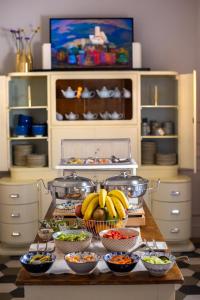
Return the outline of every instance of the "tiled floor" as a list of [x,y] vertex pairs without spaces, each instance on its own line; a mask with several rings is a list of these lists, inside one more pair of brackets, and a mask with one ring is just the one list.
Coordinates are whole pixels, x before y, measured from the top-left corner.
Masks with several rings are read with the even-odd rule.
[[[192,252],[184,253],[184,255],[188,255],[190,259],[190,263],[188,264],[181,262],[178,263],[181,269],[184,276],[185,280],[183,285],[176,285],[176,300],[200,300],[200,243],[196,245],[196,250]],[[19,264],[18,256],[11,256],[13,257],[5,256],[0,256],[0,300],[20,300],[24,299],[24,292],[23,287],[16,287],[15,282],[16,276],[20,267],[20,262]]]

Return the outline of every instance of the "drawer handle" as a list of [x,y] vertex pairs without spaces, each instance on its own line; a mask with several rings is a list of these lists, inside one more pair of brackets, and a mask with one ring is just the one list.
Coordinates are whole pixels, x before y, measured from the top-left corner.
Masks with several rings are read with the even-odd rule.
[[174,234],[179,233],[180,229],[178,228],[174,228],[169,231],[172,233],[176,233]]
[[171,209],[171,214],[174,215],[179,215],[180,214],[180,210],[178,209],[173,209],[172,211]]
[[10,194],[9,197],[12,198],[19,198],[21,196],[18,194]]
[[20,213],[13,213],[12,212],[11,217],[15,218],[19,218],[20,217]]
[[11,234],[11,236],[16,237],[22,236],[21,235],[21,233],[19,232],[14,232]]
[[180,191],[171,191],[170,195],[173,196],[180,196]]

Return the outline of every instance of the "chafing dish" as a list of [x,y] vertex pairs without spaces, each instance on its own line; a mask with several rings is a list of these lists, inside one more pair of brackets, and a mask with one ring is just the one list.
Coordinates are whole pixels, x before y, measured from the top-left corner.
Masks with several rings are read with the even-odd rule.
[[48,182],[48,188],[52,194],[53,200],[59,199],[64,200],[71,199],[78,200],[82,200],[90,193],[96,191],[96,185],[91,179],[84,177],[82,177],[78,176],[74,171],[71,175],[62,177],[56,178],[52,181]]

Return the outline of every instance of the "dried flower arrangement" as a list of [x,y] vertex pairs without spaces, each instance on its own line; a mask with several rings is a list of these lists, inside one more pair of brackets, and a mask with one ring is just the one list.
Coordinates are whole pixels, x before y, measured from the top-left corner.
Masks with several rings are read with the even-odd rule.
[[37,27],[37,28],[31,30],[31,31],[30,35],[27,35],[24,29],[21,28],[17,29],[10,29],[10,32],[12,36],[15,45],[16,51],[16,71],[23,72],[32,70],[33,64],[32,51],[31,46],[32,48],[32,42],[35,36],[39,31],[41,27]]

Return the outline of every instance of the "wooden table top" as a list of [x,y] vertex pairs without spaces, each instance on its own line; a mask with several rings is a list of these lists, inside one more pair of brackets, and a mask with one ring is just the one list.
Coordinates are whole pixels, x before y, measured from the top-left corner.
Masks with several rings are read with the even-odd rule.
[[[132,272],[125,276],[117,276],[111,273],[103,273],[95,274],[95,272],[89,275],[82,276],[70,274],[62,274],[58,275],[50,274],[46,274],[42,276],[38,276],[34,277],[29,274],[24,268],[21,268],[18,274],[16,281],[17,285],[77,285],[128,285],[151,284],[168,284],[183,283],[183,277],[180,270],[176,264],[175,264],[171,270],[163,277],[155,277],[151,276],[148,272],[140,271],[136,272]],[[143,239],[149,240],[164,241],[163,237],[149,210],[145,204],[144,206],[145,213],[146,219],[146,225],[141,227],[141,235]],[[47,218],[51,217],[55,208],[52,204],[49,209],[47,214]]]

